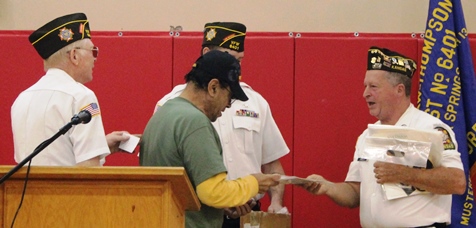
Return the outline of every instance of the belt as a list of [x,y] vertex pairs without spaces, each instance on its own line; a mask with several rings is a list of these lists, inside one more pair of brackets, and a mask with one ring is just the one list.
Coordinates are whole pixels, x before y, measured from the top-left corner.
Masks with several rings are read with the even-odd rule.
[[444,228],[449,227],[445,224],[447,223],[435,223],[430,225],[424,226],[414,227],[417,228],[432,228],[430,227],[439,228]]

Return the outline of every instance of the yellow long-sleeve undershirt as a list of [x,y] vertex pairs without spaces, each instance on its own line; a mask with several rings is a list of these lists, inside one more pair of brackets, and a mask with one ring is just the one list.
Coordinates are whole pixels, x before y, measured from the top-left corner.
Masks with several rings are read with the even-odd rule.
[[207,205],[212,207],[219,208],[234,207],[243,205],[250,199],[258,193],[259,187],[257,179],[254,176],[250,175],[234,180],[226,180],[226,173],[220,173],[208,179],[197,186],[197,195],[201,202]]

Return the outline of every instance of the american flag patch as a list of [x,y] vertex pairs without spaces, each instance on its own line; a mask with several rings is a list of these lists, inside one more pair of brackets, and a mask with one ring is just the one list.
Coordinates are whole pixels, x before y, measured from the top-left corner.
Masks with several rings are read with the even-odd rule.
[[99,115],[100,114],[100,110],[97,104],[98,103],[92,103],[88,105],[80,109],[82,110],[80,111],[85,110],[86,110],[90,112],[91,114],[91,116]]

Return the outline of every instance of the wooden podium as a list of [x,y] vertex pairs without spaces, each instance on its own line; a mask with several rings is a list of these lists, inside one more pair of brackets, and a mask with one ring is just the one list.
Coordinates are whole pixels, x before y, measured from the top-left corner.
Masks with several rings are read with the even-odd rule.
[[[109,227],[185,227],[185,210],[196,211],[200,209],[200,204],[198,199],[184,169],[180,167],[49,167],[31,166],[29,178],[22,206],[17,216],[14,227],[98,227],[102,228]],[[27,167],[23,167],[0,186],[0,227],[10,227],[16,211],[20,203]],[[0,177],[11,170],[14,166],[0,166]]]

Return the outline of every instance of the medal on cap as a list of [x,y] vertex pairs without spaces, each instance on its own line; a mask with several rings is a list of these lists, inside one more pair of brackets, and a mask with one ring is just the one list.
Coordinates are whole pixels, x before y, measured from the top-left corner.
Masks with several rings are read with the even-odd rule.
[[216,32],[214,28],[212,28],[207,32],[206,37],[207,41],[211,41],[212,39],[216,37]]
[[61,29],[60,28],[60,33],[58,35],[62,41],[65,40],[67,41],[65,42],[68,42],[73,39],[73,36],[74,34],[71,29],[66,29],[66,27],[65,27]]

